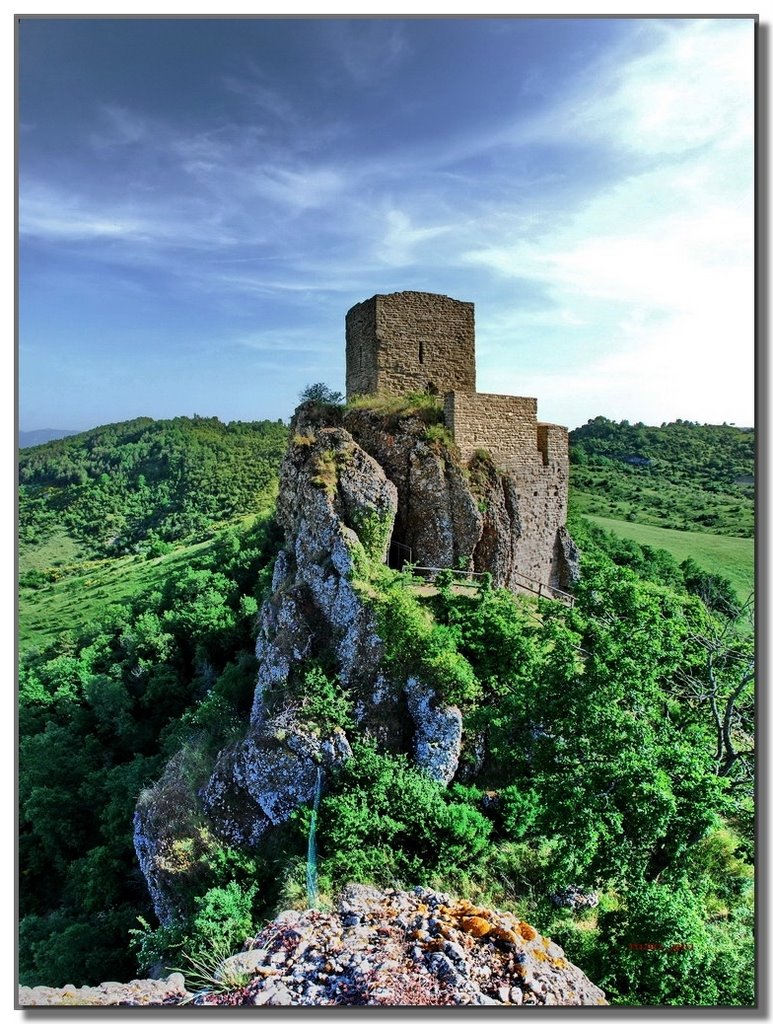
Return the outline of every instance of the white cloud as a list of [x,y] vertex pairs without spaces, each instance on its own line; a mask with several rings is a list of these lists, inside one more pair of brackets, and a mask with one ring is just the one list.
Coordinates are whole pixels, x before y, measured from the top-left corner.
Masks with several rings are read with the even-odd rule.
[[416,261],[420,256],[416,251],[423,243],[447,234],[454,228],[450,224],[437,224],[421,227],[415,225],[408,213],[400,209],[390,208],[380,219],[383,223],[383,233],[377,242],[376,253],[377,259],[390,266],[404,266]]
[[377,84],[397,69],[410,52],[410,46],[408,41],[409,31],[402,22],[379,19],[363,19],[351,21],[338,20],[327,23],[327,33],[318,38],[327,38],[331,41],[338,60],[347,74],[358,87],[365,88]]
[[[570,361],[567,374],[532,379],[555,397],[561,391],[572,407],[595,402],[595,411],[631,417],[634,405],[651,421],[676,415],[692,418],[721,418],[749,423],[753,417],[754,259],[751,24],[701,22],[684,29],[663,26],[661,47],[616,69],[614,78],[579,98],[573,123],[579,134],[594,134],[612,152],[633,149],[648,160],[595,193],[524,239],[494,227],[488,243],[470,247],[463,257],[469,265],[488,268],[505,280],[526,280],[543,289],[552,306],[542,342],[558,342],[562,357]],[[599,337],[592,341],[573,354],[560,344],[562,318],[598,325]],[[487,346],[506,344],[502,333]],[[520,327],[529,326],[529,312],[520,319]],[[600,347],[607,347],[609,354],[597,359]]]

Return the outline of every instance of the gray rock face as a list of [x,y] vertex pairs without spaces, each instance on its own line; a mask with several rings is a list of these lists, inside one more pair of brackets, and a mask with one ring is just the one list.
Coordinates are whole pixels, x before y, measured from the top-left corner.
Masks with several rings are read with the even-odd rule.
[[517,565],[518,541],[521,535],[521,525],[517,490],[512,478],[497,473],[490,462],[477,458],[473,460],[471,484],[477,494],[482,514],[482,528],[480,540],[474,551],[474,569],[479,572],[490,572],[495,586],[507,586],[514,588],[516,584],[515,570]]
[[[373,608],[365,599],[361,571],[368,563],[386,562],[392,536],[411,545],[413,560],[436,567],[465,566],[492,574],[494,584],[516,588],[519,540],[524,531],[516,483],[482,457],[463,467],[454,451],[428,438],[426,425],[414,416],[393,422],[369,410],[323,411],[314,406],[301,406],[292,423],[293,436],[282,466],[277,514],[286,542],[276,561],[270,597],[262,604],[256,647],[259,666],[248,733],[240,743],[220,753],[211,776],[199,795],[209,823],[220,837],[238,845],[255,846],[269,827],[286,820],[295,807],[312,799],[318,768],[324,773],[351,754],[349,739],[339,730],[325,736],[314,733],[293,708],[291,694],[307,664],[316,657],[332,667],[341,686],[350,693],[359,735],[375,739],[383,750],[413,751],[414,762],[439,783],[448,785],[457,772],[463,736],[462,716],[457,708],[440,706],[436,694],[419,680],[410,679],[403,694],[384,668],[384,649]],[[178,803],[190,817],[198,796],[181,790],[170,773],[139,805],[135,819],[135,849],[160,921],[171,924],[175,917],[175,888],[179,883],[174,844],[185,837],[185,816],[165,813],[167,795],[180,789]],[[556,549],[568,582],[576,571],[577,551],[565,529],[556,536]]]
[[443,447],[426,440],[426,425],[416,418],[410,417],[399,420],[392,430],[381,415],[356,408],[345,415],[344,422],[354,438],[378,463],[397,488],[398,500],[395,535],[411,547],[413,562],[434,567],[451,567],[471,560],[482,531],[482,519],[477,502],[468,486],[458,461]]
[[408,709],[416,727],[414,741],[414,760],[429,776],[444,785],[448,785],[455,775],[458,765],[462,739],[462,715],[458,708],[441,706],[434,691],[414,678],[409,678],[405,687]]
[[176,1006],[193,995],[185,989],[185,979],[181,973],[176,972],[163,979],[140,979],[125,983],[106,981],[97,986],[86,986],[78,988],[70,984],[58,989],[46,986],[29,987],[20,985],[18,1002],[21,1007],[55,1006],[120,1006],[129,1007],[152,1006]]
[[555,906],[567,907],[573,910],[596,907],[599,903],[599,893],[595,891],[586,891],[575,885],[570,885],[563,889],[556,892],[551,895],[551,900]]
[[358,550],[379,561],[386,559],[397,507],[397,491],[376,462],[354,443],[350,435],[342,428],[322,428],[314,435],[297,434],[283,463],[277,515],[286,535],[286,548],[277,559],[270,600],[263,605],[256,653],[261,662],[252,716],[253,725],[260,723],[265,692],[285,682],[292,668],[311,655],[319,646],[332,647],[345,688],[369,675],[375,679],[382,652],[373,617],[355,591],[351,578]]
[[221,753],[213,773],[201,794],[205,812],[219,834],[231,843],[243,846],[254,846],[269,826],[285,821],[296,807],[313,799],[318,769],[322,772],[352,755],[345,733],[340,729],[323,739],[313,735],[288,714],[264,722],[236,747]]
[[171,975],[165,982],[138,981],[123,985],[107,982],[95,988],[20,989],[20,1005],[175,1005],[185,1001],[196,1006],[496,1006],[530,1005],[587,1006],[607,1005],[604,993],[565,958],[563,950],[515,915],[421,887],[406,892],[353,885],[345,888],[334,911],[284,911],[258,935],[244,942],[244,951],[222,962],[211,990],[190,993],[181,974]]
[[558,555],[555,561],[559,566],[559,587],[565,590],[570,590],[578,582],[580,573],[580,552],[565,526],[558,529],[557,540]]
[[[198,853],[202,850],[200,837],[191,831],[191,823],[196,811],[195,796],[186,782],[184,756],[182,752],[170,760],[161,779],[152,787],[141,794],[134,816],[133,842],[139,865],[144,876],[156,915],[162,925],[170,925],[179,919],[179,888],[184,882],[190,852]],[[179,844],[183,839],[193,841],[193,851],[183,852]]]
[[549,488],[541,475],[549,471],[543,467],[524,468],[520,474],[498,472],[490,458],[475,454],[465,467],[458,452],[426,439],[426,425],[416,417],[403,417],[392,421],[369,409],[356,408],[345,413],[342,422],[356,442],[374,458],[399,491],[394,538],[411,549],[411,560],[422,565],[441,568],[468,567],[479,573],[490,572],[494,585],[516,590],[525,582],[522,575],[567,590],[577,578],[579,554],[564,526],[557,525],[562,516],[558,485]]

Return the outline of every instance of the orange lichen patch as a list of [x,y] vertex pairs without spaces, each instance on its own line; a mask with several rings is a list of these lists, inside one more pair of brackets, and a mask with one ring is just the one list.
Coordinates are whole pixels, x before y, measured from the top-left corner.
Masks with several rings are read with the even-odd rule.
[[489,917],[490,911],[486,908],[480,908],[467,899],[463,899],[459,901],[454,909],[456,913],[465,916]]
[[558,958],[550,957],[550,962],[555,968],[562,969],[566,969],[568,966],[568,962],[562,958]]
[[531,941],[536,938],[538,934],[536,930],[526,922],[521,921],[518,926],[518,930],[522,938],[526,941]]
[[531,952],[531,955],[538,961],[542,962],[550,960],[552,963],[552,958],[549,958],[547,953],[540,949],[536,949]]
[[462,930],[476,937],[483,937],[493,930],[493,926],[481,916],[474,915],[462,918],[460,922],[460,926]]
[[437,952],[442,951],[445,945],[445,941],[440,938],[433,938],[423,944],[424,950],[430,952]]
[[490,934],[493,939],[515,945],[518,941],[518,937],[514,931],[496,926],[498,927],[493,928]]

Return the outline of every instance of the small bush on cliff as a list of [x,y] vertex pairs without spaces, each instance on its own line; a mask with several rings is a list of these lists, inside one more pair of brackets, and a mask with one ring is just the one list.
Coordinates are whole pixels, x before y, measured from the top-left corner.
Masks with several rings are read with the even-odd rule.
[[344,398],[343,394],[332,389],[327,384],[320,382],[309,385],[302,390],[299,396],[301,403],[310,402],[326,405],[339,405],[343,402]]
[[331,679],[319,665],[311,664],[305,671],[298,695],[299,705],[298,716],[301,721],[308,721],[321,730],[323,734],[328,734],[335,728],[349,730],[354,728],[354,722],[351,698],[344,691],[337,680]]
[[383,560],[384,554],[393,524],[393,517],[389,514],[382,514],[375,508],[361,508],[354,511],[352,516],[354,528],[369,559],[375,559],[380,564]]
[[441,423],[435,423],[428,426],[425,432],[425,438],[430,445],[439,455],[446,451],[454,451],[458,454],[453,435],[450,430]]
[[470,664],[458,649],[456,632],[445,625],[436,623],[428,609],[423,607],[405,586],[399,574],[392,574],[392,578],[385,578],[375,606],[379,624],[379,635],[385,640],[385,662],[399,683],[403,683],[413,674],[432,687],[444,703],[468,708],[476,703],[481,694],[481,686]]
[[148,972],[161,966],[165,970],[181,970],[185,975],[188,986],[192,988],[211,988],[228,983],[229,979],[218,979],[218,971],[223,961],[240,950],[245,939],[255,932],[257,923],[252,915],[258,885],[231,881],[224,885],[211,887],[194,900],[195,910],[188,922],[153,929],[143,917],[137,918],[141,928],[130,929],[131,943],[136,953],[140,970]]

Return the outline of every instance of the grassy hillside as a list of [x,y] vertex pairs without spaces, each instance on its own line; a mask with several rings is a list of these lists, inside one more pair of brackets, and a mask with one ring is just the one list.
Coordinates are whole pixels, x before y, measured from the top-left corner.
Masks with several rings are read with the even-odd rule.
[[745,600],[754,588],[754,539],[666,529],[622,520],[588,515],[589,520],[623,538],[632,540],[639,544],[666,550],[680,563],[691,557],[704,571],[722,575],[729,581],[740,599]]
[[[282,422],[222,423],[216,419],[178,417],[172,420],[139,419],[110,425],[20,452],[19,466],[22,572],[35,567],[34,547],[49,546],[44,559],[50,564],[63,563],[74,556],[83,559],[149,551],[161,555],[164,542],[203,539],[211,525],[265,508],[267,494],[276,478],[288,435]],[[77,545],[77,551],[58,549],[58,544]]]
[[[40,586],[21,586],[19,607],[19,642],[21,654],[33,647],[42,650],[55,643],[64,631],[78,633],[141,595],[160,590],[168,578],[185,567],[196,568],[202,561],[207,562],[224,531],[217,531],[211,539],[202,542],[176,545],[165,554],[150,558],[144,555],[128,555],[97,560],[77,561],[46,568],[47,583]],[[62,554],[73,549],[69,539],[58,534],[53,545],[44,545],[30,553],[29,559],[40,558],[53,549]],[[228,528],[248,529],[260,516],[249,516],[233,521]]]
[[[723,583],[688,561],[726,572],[734,550],[740,570],[750,566],[752,540],[726,537],[677,532],[596,517],[613,535],[578,516],[576,538],[585,555],[572,609],[557,602],[535,616],[533,604],[483,584],[475,598],[439,585],[430,601],[417,602],[401,573],[358,560],[358,583],[370,596],[384,641],[387,678],[397,693],[413,678],[429,679],[441,702],[459,707],[468,739],[482,738],[483,760],[467,761],[465,783],[445,787],[414,767],[404,751],[361,741],[352,692],[342,688],[325,642],[270,696],[294,710],[301,691],[303,722],[322,737],[334,726],[347,730],[353,756],[326,777],[317,820],[319,894],[323,901],[348,882],[426,884],[511,910],[553,938],[616,1002],[649,1005],[750,1005],[753,1001],[753,825],[750,773],[753,717],[751,680],[743,680],[752,651]],[[255,622],[283,536],[271,516],[284,431],[278,424],[225,426],[213,420],[120,423],[88,445],[63,446],[25,464],[19,727],[19,972],[25,984],[79,984],[134,977],[161,963],[166,971],[236,951],[276,910],[305,905],[311,808],[304,808],[249,850],[230,845],[201,814],[200,793],[220,752],[244,735],[256,686]],[[180,820],[166,863],[177,877],[183,917],[170,926],[157,926],[133,845],[133,817],[139,795]],[[715,699],[729,709],[730,735],[719,734],[702,686],[705,631],[730,638],[711,666]],[[552,895],[573,886],[599,894],[598,908],[557,907]],[[666,949],[652,952],[645,975],[636,944],[654,937]]]
[[669,528],[750,538],[754,531],[754,431],[728,426],[713,426],[679,421],[655,427],[597,418],[570,433],[571,485],[574,505],[581,513]]
[[206,556],[214,538],[226,525],[244,529],[273,510],[287,431],[282,422],[222,423],[216,419],[182,418],[171,420],[140,419],[102,427],[20,453],[19,637],[21,649],[44,648],[66,631],[77,631],[139,595],[159,589],[169,574]]

